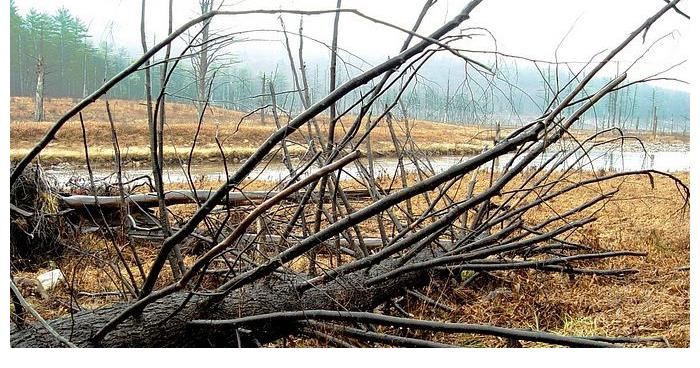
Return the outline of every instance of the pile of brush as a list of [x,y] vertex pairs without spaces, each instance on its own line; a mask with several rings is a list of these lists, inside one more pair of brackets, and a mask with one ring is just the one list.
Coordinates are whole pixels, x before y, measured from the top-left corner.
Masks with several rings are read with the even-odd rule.
[[55,180],[44,173],[40,165],[33,165],[25,169],[22,175],[12,186],[10,190],[10,201],[11,205],[10,218],[10,255],[13,269],[33,269],[38,267],[61,254],[64,248],[61,239],[65,237],[59,214],[59,204],[55,192],[56,185]]

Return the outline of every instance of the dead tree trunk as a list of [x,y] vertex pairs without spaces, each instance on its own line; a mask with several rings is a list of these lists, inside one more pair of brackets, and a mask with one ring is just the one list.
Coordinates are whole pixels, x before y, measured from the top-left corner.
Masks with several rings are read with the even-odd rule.
[[[211,303],[207,297],[193,296],[177,314],[169,318],[189,298],[186,292],[174,294],[148,306],[140,317],[131,318],[107,335],[100,343],[95,345],[90,341],[97,327],[107,323],[124,309],[124,305],[120,304],[92,311],[86,311],[48,322],[55,331],[82,347],[185,347],[238,346],[236,334],[227,329],[214,329],[189,326],[188,321],[199,319],[212,319],[235,318],[275,312],[311,309],[335,309],[338,303],[343,303],[349,311],[370,311],[391,298],[400,294],[403,287],[418,287],[427,284],[430,280],[428,272],[422,271],[408,273],[385,283],[369,287],[360,287],[370,278],[378,275],[380,269],[395,269],[399,264],[394,260],[388,260],[379,264],[377,270],[368,274],[363,271],[346,275],[343,279],[307,291],[300,295],[290,280],[273,280],[240,289],[219,302]],[[13,327],[10,338],[12,347],[63,347],[61,343],[40,326],[33,326],[22,330]],[[300,327],[294,323],[266,325],[250,334],[240,333],[242,346],[256,346],[256,341],[263,344],[293,333]],[[349,292],[346,285],[357,285],[361,288]]]
[[657,119],[657,107],[655,106],[653,106],[652,121],[652,131],[653,139],[656,139],[657,137],[657,126],[658,128]]
[[[149,129],[151,166],[156,192],[158,196],[160,204],[160,211],[161,225],[168,231],[169,226],[167,213],[163,198],[162,168],[160,164],[162,161],[162,152],[158,151],[159,143],[157,121],[158,116],[154,115],[150,67],[150,63],[147,59],[145,73],[145,92]],[[185,269],[180,251],[180,246],[175,246],[169,255],[169,261],[172,273],[175,278],[180,277]],[[142,0],[141,9],[141,22],[140,26],[141,32],[141,43],[145,54],[148,50],[145,33],[145,7],[146,1]]]
[[[210,36],[210,21],[208,20],[203,23],[202,28],[200,42],[200,48],[198,56],[194,61],[195,65],[195,71],[197,90],[197,99],[196,104],[198,111],[198,116],[202,116],[208,92],[208,75],[210,63],[211,60],[209,40]],[[213,7],[213,0],[199,0],[200,11],[202,15],[206,14],[212,11]]]
[[[122,199],[120,196],[103,196],[81,195],[71,195],[73,196],[58,197],[58,199],[65,207],[76,209],[92,207],[106,211],[115,210],[120,207]],[[165,191],[164,199],[166,206],[181,204],[193,204],[199,202],[205,202],[214,195],[214,191],[208,190],[198,190],[197,192],[186,190]],[[268,199],[280,192],[274,191],[248,191],[231,193],[217,204],[224,204],[235,206],[258,204],[264,200]],[[124,198],[128,205],[145,208],[151,208],[160,206],[157,193],[130,194]],[[355,200],[368,198],[370,194],[365,190],[346,190],[347,197]],[[300,191],[297,195],[291,196],[289,200],[299,200],[306,192]],[[327,193],[323,200],[328,201],[330,197]]]
[[43,57],[38,57],[36,64],[36,73],[37,79],[35,93],[34,121],[44,121],[44,98],[45,76],[45,67]]
[[265,102],[266,84],[266,74],[264,73],[263,72],[261,84],[260,106],[260,119],[261,125],[265,125],[266,114],[265,110],[265,106],[266,100]]

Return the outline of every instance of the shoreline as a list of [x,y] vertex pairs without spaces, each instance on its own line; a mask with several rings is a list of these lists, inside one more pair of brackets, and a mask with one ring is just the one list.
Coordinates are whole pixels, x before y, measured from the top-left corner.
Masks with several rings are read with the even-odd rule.
[[[50,166],[68,165],[85,166],[85,154],[83,150],[71,148],[59,148],[47,147],[38,158],[41,163]],[[473,144],[433,144],[421,148],[422,152],[430,158],[437,158],[447,156],[468,156],[475,155],[481,152],[483,148]],[[121,149],[123,165],[128,166],[141,167],[150,163],[150,152],[147,147],[126,147]],[[192,157],[193,164],[204,164],[216,162],[222,162],[221,153],[217,147],[204,146],[195,150]],[[645,142],[644,147],[647,153],[666,152],[690,152],[690,143],[683,143]],[[104,167],[114,164],[114,155],[111,148],[98,147],[89,149],[90,161],[91,165],[98,165]],[[190,147],[165,147],[164,154],[164,162],[169,165],[177,165],[188,162]],[[253,147],[235,147],[224,150],[227,163],[236,164],[244,162],[257,150]],[[10,163],[14,164],[24,157],[31,149],[28,148],[10,148]],[[398,157],[394,149],[377,149],[372,152],[375,158],[393,158]],[[625,152],[643,152],[642,147],[636,142],[627,142],[621,150]],[[297,159],[303,156],[305,152],[297,147],[290,147],[289,151],[291,159]],[[621,149],[619,143],[610,143],[599,147],[615,152]],[[282,151],[273,152],[271,162],[282,163]],[[365,156],[367,151],[360,149]]]
[[[85,165],[85,153],[81,150],[60,148],[55,150],[48,146],[38,158],[44,165]],[[462,155],[467,156],[479,154],[483,147],[467,144],[448,145],[444,144],[436,144],[421,149],[428,157],[457,156]],[[150,151],[145,147],[138,147],[130,149],[122,149],[122,164],[127,165],[148,165],[150,161]],[[221,162],[221,152],[216,147],[204,147],[194,151],[192,158],[193,163],[200,164],[215,162]],[[175,149],[166,147],[163,160],[166,164],[175,165],[188,161],[189,148],[182,147]],[[237,147],[229,150],[224,149],[227,162],[232,164],[245,162],[257,149],[245,147]],[[105,165],[110,165],[114,163],[114,153],[110,150],[98,148],[92,148],[90,154],[90,164]],[[15,163],[24,157],[31,149],[19,148],[11,148],[10,153],[10,162]],[[398,157],[394,150],[372,150],[373,155],[377,158]],[[302,157],[305,152],[298,149],[290,149],[290,157],[294,159]],[[272,162],[282,162],[282,153],[279,151],[272,154],[273,158]],[[365,156],[367,151],[360,149]]]

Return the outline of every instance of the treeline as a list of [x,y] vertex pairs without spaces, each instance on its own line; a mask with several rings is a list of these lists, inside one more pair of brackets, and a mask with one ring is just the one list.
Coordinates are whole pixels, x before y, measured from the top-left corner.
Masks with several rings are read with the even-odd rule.
[[[95,43],[89,38],[87,25],[65,8],[60,8],[53,15],[31,9],[23,17],[17,10],[15,3],[10,1],[10,95],[15,96],[36,96],[39,74],[42,74],[43,97],[63,97],[80,98],[90,93],[130,64],[133,60],[124,47],[118,47],[108,42]],[[242,110],[253,109],[262,101],[254,96],[260,95],[262,73],[257,74],[246,67],[235,65],[224,68],[212,67],[217,72],[215,85],[210,98],[214,104]],[[173,100],[194,100],[197,95],[195,77],[189,63],[184,62],[175,70],[168,85],[168,92]],[[144,72],[133,74],[110,91],[110,97],[124,99],[145,99]],[[273,78],[280,91],[288,88],[284,76]],[[153,91],[160,91],[159,78],[153,78]]]
[[[505,59],[500,59],[494,75],[478,73],[474,67],[465,67],[463,62],[454,58],[437,58],[425,64],[421,72],[424,82],[403,95],[411,115],[426,120],[442,120],[452,122],[480,123],[497,122],[503,125],[517,125],[537,117],[544,111],[557,89],[561,89],[560,97],[574,90],[575,84],[566,84],[576,76],[563,68],[555,72],[554,67],[540,64],[538,70],[530,62],[518,62]],[[689,94],[684,91],[662,88],[643,83],[638,83],[607,95],[593,108],[585,113],[575,127],[600,130],[612,126],[635,130],[653,130],[655,118],[659,132],[689,132]],[[592,79],[580,96],[592,95],[609,81],[610,77]]]
[[35,94],[39,69],[43,69],[44,76],[45,96],[80,97],[98,87],[105,79],[127,65],[128,57],[124,49],[113,49],[106,43],[96,45],[90,42],[86,25],[64,8],[58,9],[54,15],[31,10],[24,16],[18,14],[14,1],[10,1],[10,58],[11,76],[10,93],[14,96],[26,96]]
[[[552,96],[556,82],[550,70],[539,70],[501,61],[496,76],[486,76],[468,68],[460,60],[438,57],[426,63],[411,87],[406,89],[395,112],[416,119],[471,124],[488,124],[517,125],[539,115]],[[124,69],[133,59],[125,49],[106,42],[95,43],[90,39],[86,25],[65,8],[58,9],[54,15],[30,10],[24,17],[18,13],[12,0],[10,6],[10,38],[11,80],[10,91],[12,96],[35,96],[41,86],[45,97],[82,97],[98,88],[104,81]],[[641,84],[609,95],[579,121],[579,127],[599,129],[614,126],[630,129],[652,130],[655,120],[659,130],[687,132],[689,125],[689,98],[686,92],[658,88]],[[210,65],[209,73],[216,76],[209,96],[210,104],[241,111],[252,111],[271,103],[267,83],[273,81],[279,105],[287,112],[299,112],[303,106],[292,85],[287,60],[282,57],[278,60],[245,60]],[[196,70],[188,60],[182,60],[168,83],[167,92],[171,100],[182,102],[195,101],[198,95]],[[328,92],[328,69],[324,60],[309,60],[306,66],[311,101],[315,102]],[[131,75],[110,91],[110,97],[124,99],[144,99],[144,72]],[[384,104],[391,104],[397,92],[395,88],[384,95]],[[592,93],[607,81],[600,79],[592,82],[587,91]],[[152,91],[160,91],[159,78],[152,78]],[[354,75],[338,73],[338,85]],[[347,107],[342,99],[337,106],[342,111]],[[560,73],[560,80],[571,78],[567,73]]]

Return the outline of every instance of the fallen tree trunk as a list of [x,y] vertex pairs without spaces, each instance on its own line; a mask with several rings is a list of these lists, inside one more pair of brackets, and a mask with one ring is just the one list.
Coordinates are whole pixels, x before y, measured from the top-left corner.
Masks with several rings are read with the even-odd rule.
[[[122,199],[118,196],[71,195],[67,196],[58,197],[63,204],[68,208],[79,209],[98,207],[103,210],[116,211],[120,209]],[[190,190],[174,190],[165,193],[165,201],[166,205],[191,204],[199,202],[206,202],[212,195],[214,191],[208,190],[199,190],[195,192]],[[251,191],[249,192],[232,192],[222,199],[219,204],[227,204],[235,206],[257,204],[276,195],[278,191]],[[125,197],[126,204],[133,206],[138,206],[142,208],[153,208],[158,207],[158,196],[154,193],[142,193],[140,194],[133,194]],[[367,190],[346,190],[349,199],[361,199],[370,197]],[[299,199],[303,197],[304,191],[303,190],[287,199],[291,200]],[[326,195],[323,200],[330,200],[332,196]]]
[[[103,210],[120,210],[121,200],[119,196],[72,195],[73,196],[58,197],[64,205],[69,208],[79,209],[97,207]],[[195,192],[187,190],[167,191],[164,198],[167,205],[188,204],[206,201],[210,196],[210,190],[204,190]],[[271,195],[266,192],[250,192],[244,193],[238,192],[234,192],[229,194],[228,200],[224,199],[221,204],[229,204],[234,205],[249,204],[266,199]],[[156,193],[145,193],[141,194],[134,194],[126,196],[125,200],[128,205],[135,206],[137,205],[143,208],[153,208],[158,207],[158,198]]]
[[[334,279],[326,284],[300,292],[298,287],[299,275],[287,274],[287,279],[269,277],[239,289],[223,297],[190,294],[186,292],[175,293],[151,303],[136,317],[128,318],[96,343],[91,340],[99,329],[122,312],[129,303],[122,303],[95,310],[81,312],[47,322],[51,329],[36,324],[22,329],[12,326],[10,336],[11,347],[65,347],[65,340],[79,347],[258,347],[286,336],[304,334],[309,323],[328,320],[337,322],[368,323],[422,330],[497,336],[517,340],[521,339],[575,347],[615,347],[614,343],[593,338],[562,336],[544,332],[479,325],[408,319],[367,312],[400,295],[407,289],[425,287],[433,277],[447,274],[423,269],[404,273],[397,277],[367,286],[369,280],[387,272],[401,267],[401,261],[393,258],[382,261],[369,271],[361,270]],[[429,260],[436,255],[434,250],[425,250],[416,256],[417,261]],[[378,336],[406,341],[427,341],[380,333],[373,333]],[[56,338],[57,334],[65,339],[63,342]],[[617,342],[629,342],[623,338]]]
[[[420,287],[426,285],[430,279],[428,271],[411,272],[386,282],[368,287],[363,286],[365,281],[383,272],[400,266],[397,261],[390,259],[381,263],[370,272],[359,271],[299,294],[294,286],[299,280],[266,279],[233,292],[220,301],[213,303],[209,297],[194,295],[181,311],[177,311],[187,298],[189,293],[182,292],[171,295],[149,305],[138,319],[131,317],[111,332],[96,346],[90,339],[99,329],[123,310],[126,304],[122,303],[95,310],[77,312],[73,315],[48,321],[49,325],[59,334],[80,347],[209,347],[238,346],[238,338],[229,328],[190,326],[188,321],[206,319],[228,319],[284,311],[299,311],[309,309],[335,309],[342,304],[347,310],[370,311],[391,298],[400,294],[405,287]],[[20,330],[13,326],[10,335],[11,347],[64,347],[61,343],[43,327],[36,325]],[[240,333],[241,346],[255,346],[259,343],[264,344],[294,333],[299,325],[295,322],[267,324],[248,333]],[[425,257],[433,257],[427,251]]]
[[[282,239],[280,235],[247,233],[240,236],[240,239],[243,245],[252,243],[269,244],[279,244]],[[137,230],[129,230],[129,234],[135,238],[148,239],[154,239],[163,240],[163,235],[161,231],[150,231],[135,229]],[[384,246],[382,238],[371,238],[363,238],[364,245],[369,249],[378,249]],[[353,250],[357,248],[360,244],[355,240],[349,241],[342,237],[337,241],[341,247]],[[451,240],[439,239],[434,241],[444,247],[454,244]],[[95,232],[100,231],[100,227],[83,228],[83,232]],[[330,247],[335,245],[330,241],[326,241],[321,244]],[[284,240],[288,244],[296,244],[299,242],[293,242],[288,238]]]

